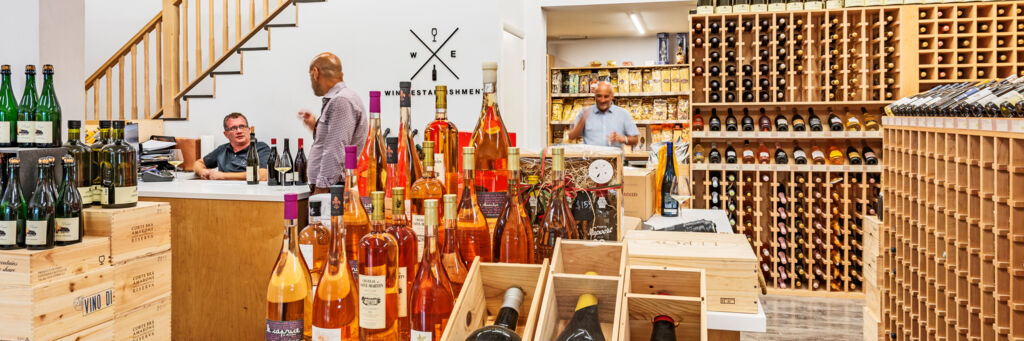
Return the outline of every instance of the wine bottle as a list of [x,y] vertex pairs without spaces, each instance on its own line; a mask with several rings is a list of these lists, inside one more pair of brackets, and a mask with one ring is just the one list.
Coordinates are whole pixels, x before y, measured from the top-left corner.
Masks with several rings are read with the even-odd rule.
[[522,204],[519,179],[519,149],[511,146],[508,151],[509,171],[510,173],[505,205],[495,225],[493,243],[493,261],[503,263],[515,263],[532,264],[534,255],[533,238],[533,232],[527,211]]
[[843,165],[845,162],[843,153],[836,145],[831,145],[829,151],[829,157],[828,162],[832,165]]
[[865,164],[870,165],[878,165],[878,159],[875,153],[869,146],[865,144],[862,150],[863,155]]
[[308,225],[299,231],[299,247],[311,275],[311,281],[314,287],[312,291],[316,293],[316,286],[319,281],[323,267],[326,261],[328,250],[332,237],[321,221],[322,209],[322,201],[309,200],[309,204]]
[[[496,86],[497,74],[497,63],[487,61],[483,66],[482,76],[483,80],[483,95],[481,113],[471,139],[471,146],[475,148],[475,185],[481,187],[487,192],[504,192],[507,184],[507,149],[511,144],[497,104]],[[481,254],[481,261],[490,261],[490,252]]]
[[[788,156],[785,150],[781,148],[780,144],[776,143],[775,159],[775,163],[778,164],[788,164]],[[804,163],[806,163],[806,159],[804,159]],[[800,147],[796,147],[794,148],[798,148]],[[802,154],[802,149],[801,152]],[[795,155],[795,150],[794,153]]]
[[700,113],[700,109],[696,109],[692,121],[692,127],[693,131],[704,131],[704,121]]
[[440,172],[435,172],[435,157],[439,157],[443,158],[446,156],[434,153],[435,142],[427,140],[422,142],[423,152],[423,176],[412,185],[409,196],[412,207],[412,216],[411,220],[413,231],[419,235],[423,234],[425,220],[425,209],[424,204],[425,200],[431,199],[440,200],[445,193],[446,189],[446,185],[435,176]]
[[61,145],[60,140],[61,109],[55,91],[53,76],[53,66],[46,63],[43,67],[43,87],[36,108],[34,116],[35,140],[34,146],[39,148],[52,147],[58,147]]
[[862,159],[860,153],[852,146],[848,146],[847,151],[847,156],[850,165],[859,165],[862,163]]
[[794,149],[793,153],[794,161],[795,164],[807,164],[807,159],[806,154],[802,148],[797,145],[794,145]]
[[822,123],[819,117],[813,113],[813,109],[808,109],[808,124],[810,127],[810,131],[822,131],[823,127]]
[[550,152],[552,163],[552,189],[549,204],[543,221],[539,229],[535,245],[535,262],[540,262],[552,256],[555,244],[558,238],[569,239],[581,239],[576,227],[576,223],[566,200],[567,196],[565,189],[566,184],[564,162],[564,149],[560,147],[550,147]]
[[588,238],[594,240],[616,241],[618,238],[618,227],[617,210],[609,201],[607,197],[607,191],[596,191],[595,219],[590,231],[586,231]]
[[654,318],[653,323],[650,341],[673,341],[677,340],[675,332],[676,327],[674,319],[666,315],[659,315]]
[[[479,205],[475,183],[474,178],[476,174],[482,174],[475,171],[474,167],[479,164],[475,159],[476,149],[472,147],[463,147],[463,183],[457,212],[458,220],[456,235],[463,260],[470,262],[476,257],[480,257],[481,262],[491,262],[492,257],[490,233],[484,216]],[[507,161],[507,150],[500,153],[504,156],[503,162]],[[500,168],[508,169],[504,165]],[[467,263],[467,267],[471,264]]]
[[[385,144],[380,129],[380,99],[381,93],[378,91],[370,91],[369,96],[370,100],[369,105],[369,131],[362,150],[359,155],[356,173],[358,176],[358,189],[361,197],[368,197],[372,191],[383,191],[385,187]],[[355,252],[350,243],[350,252]]]
[[864,121],[863,125],[865,131],[877,131],[880,129],[880,125],[875,116],[867,111],[863,106],[861,109],[862,116]]
[[399,186],[392,188],[392,210],[388,224],[387,232],[397,242],[398,258],[397,278],[398,294],[397,314],[399,335],[403,339],[409,339],[410,324],[408,302],[410,298],[409,288],[411,288],[413,279],[412,275],[416,273],[419,253],[416,234],[412,229],[406,216],[404,188]]
[[847,131],[860,131],[861,129],[860,120],[853,114],[847,112],[846,116],[847,118],[845,127]]
[[36,89],[36,79],[35,81],[36,70],[35,65],[26,65],[25,71],[26,77],[26,83],[21,101],[19,105],[17,121],[17,128],[18,132],[17,139],[17,143],[19,147],[34,147],[36,142],[35,137],[35,112],[38,101],[38,97]]
[[411,82],[407,81],[402,81],[399,86],[400,88],[400,116],[398,137],[397,158],[397,163],[394,174],[396,178],[393,186],[400,186],[404,188],[407,193],[411,193],[409,190],[414,182],[422,177],[422,169],[421,158],[415,146],[410,127],[411,113]]
[[294,176],[295,174],[291,164],[292,158],[290,151],[289,139],[285,137],[282,152],[275,166],[280,175],[281,185],[286,186],[290,186],[294,185],[295,180]]
[[721,163],[721,155],[717,148],[716,143],[713,142],[711,145],[711,148],[708,155],[708,163],[712,163],[714,164]]
[[738,123],[736,117],[733,115],[732,108],[728,108],[728,115],[726,119],[726,131],[737,131],[738,129]]
[[567,341],[586,340],[601,341],[605,340],[600,324],[598,312],[598,305],[597,298],[591,294],[583,294],[579,298],[573,315],[567,325],[558,336],[555,341]]
[[754,123],[753,119],[749,114],[749,110],[746,108],[743,109],[744,113],[744,117],[743,115],[741,122],[743,132],[744,131],[753,131],[754,129]]
[[346,245],[343,249],[345,253],[345,259],[349,262],[348,266],[353,278],[358,277],[359,252],[359,244],[362,238],[370,232],[370,219],[365,207],[362,203],[360,189],[357,184],[363,178],[356,174],[357,164],[357,146],[345,145],[346,193],[344,197],[343,222],[345,229],[345,239]]
[[831,112],[829,114],[829,122],[830,130],[833,131],[842,131],[843,129],[843,122],[835,113]]
[[409,303],[411,311],[411,340],[423,340],[440,341],[447,321],[453,309],[456,298],[451,283],[441,261],[434,232],[438,225],[438,201],[434,199],[428,199],[424,201],[425,215],[425,249],[416,274],[411,290],[411,297]]
[[137,185],[138,179],[138,160],[135,148],[124,141],[124,121],[113,121],[112,137],[114,141],[103,147],[100,152],[101,170],[103,175],[100,205],[104,208],[123,208],[136,206],[138,199]]
[[693,153],[692,157],[693,163],[704,163],[705,161],[704,153],[704,149],[701,144],[696,144],[693,149]]
[[443,196],[444,208],[444,217],[443,236],[439,231],[438,235],[439,239],[443,239],[443,245],[441,249],[441,261],[443,265],[454,290],[454,294],[457,298],[467,277],[469,265],[462,257],[462,253],[456,235],[458,221],[457,218],[457,196],[454,194],[447,194]]
[[663,172],[660,181],[660,193],[661,199],[659,205],[659,212],[662,216],[671,217],[678,216],[679,210],[679,204],[677,200],[671,196],[676,194],[678,189],[677,174],[677,166],[675,160],[674,144],[671,141],[666,143],[664,157],[665,162],[659,164],[658,168]]
[[743,163],[747,164],[751,164],[755,163],[755,154],[750,144],[749,140],[744,140],[744,145],[742,151],[742,157]]
[[54,238],[56,245],[68,245],[81,242],[84,232],[84,222],[81,218],[82,204],[82,199],[78,189],[78,175],[76,161],[72,155],[66,154],[61,159],[63,166],[63,179],[59,189],[59,193],[55,193],[56,197],[56,201],[54,207],[54,213],[56,228]]
[[267,294],[266,334],[267,340],[277,340],[300,341],[312,338],[312,284],[310,278],[309,271],[304,262],[299,248],[297,226],[297,194],[284,194],[284,216],[285,224],[282,246],[270,277]]
[[[255,136],[255,131],[253,127],[250,127],[250,144],[253,148],[247,148],[246,169],[246,182],[250,185],[258,185],[260,181],[259,168],[260,170],[260,161],[256,146],[258,141]],[[101,133],[102,131],[102,125],[103,121],[101,121]],[[268,181],[269,179],[269,170],[268,168]],[[99,143],[99,138],[96,142]]]
[[768,149],[763,142],[759,142],[758,155],[758,162],[762,164],[767,164],[771,163],[771,155]]
[[716,109],[712,108],[712,112],[709,121],[709,130],[712,131],[721,131],[721,121],[719,117],[717,115]]
[[[87,208],[92,204],[91,197],[91,181],[92,177],[91,170],[91,156],[90,147],[84,144],[80,138],[81,121],[77,120],[69,120],[67,124],[68,128],[68,137],[67,141],[63,146],[74,159],[76,164],[75,167],[76,172],[75,177],[76,181],[73,185],[75,189],[79,192],[79,199],[83,208]],[[1,136],[4,128],[0,127],[0,134]]]
[[[314,294],[312,312],[312,340],[358,340],[359,336],[358,314],[359,310],[357,288],[346,257],[346,248],[343,199],[344,200],[346,188],[340,185],[331,185],[329,205],[331,229],[329,233],[324,233],[330,241],[325,264],[313,290]],[[312,205],[321,203],[310,201],[311,220],[313,217]],[[358,194],[357,189],[349,188],[348,192]],[[348,184],[354,184],[356,180],[349,177]],[[317,220],[317,227],[323,229],[322,224]],[[347,146],[354,150],[356,146]]]
[[25,228],[27,213],[27,204],[22,194],[20,182],[20,159],[16,157],[12,157],[7,160],[7,185],[0,200],[0,249],[13,249],[25,247],[25,237],[26,233]]
[[738,161],[737,154],[735,150],[731,144],[731,142],[727,142],[727,145],[725,155],[725,159],[726,163],[732,164],[736,164]]
[[[279,157],[277,149],[277,138],[271,138],[270,154],[268,158],[267,164],[268,168],[267,173],[268,186],[282,186],[282,177],[280,172],[277,168],[276,165],[278,162]],[[251,150],[256,148],[250,148]]]
[[358,309],[360,336],[362,340],[394,340],[398,338],[398,258],[397,241],[389,234],[385,232],[384,191],[375,191],[370,194],[373,210],[370,222],[372,230],[360,240],[358,252],[359,256],[358,279],[359,309]]
[[825,155],[821,148],[817,145],[813,145],[811,154],[813,163],[816,164],[825,164],[826,162]]
[[480,328],[472,332],[466,339],[466,341],[517,341],[522,339],[516,332],[519,318],[519,314],[525,294],[521,288],[517,287],[510,287],[505,292],[502,304],[495,319],[495,324]]
[[292,166],[292,173],[293,185],[300,186],[308,185],[307,164],[307,159],[305,155],[303,147],[304,143],[303,138],[298,138],[297,152]]
[[437,85],[435,89],[435,106],[436,110],[435,119],[429,123],[424,132],[424,142],[434,142],[434,161],[443,166],[434,168],[438,179],[444,183],[444,194],[457,194],[459,182],[458,166],[459,148],[459,133],[455,125],[447,119],[447,87],[443,85]]
[[[85,198],[86,201],[91,201],[95,204],[100,204],[100,199],[103,176],[101,170],[101,162],[100,160],[102,156],[101,151],[103,147],[111,142],[110,135],[111,121],[107,120],[101,120],[98,125],[99,127],[99,136],[90,147],[90,151],[92,164],[91,170],[92,178],[92,186],[90,190],[90,195],[91,199]],[[250,128],[250,137],[254,132],[253,128]]]
[[17,126],[19,110],[17,101],[14,94],[11,78],[11,65],[3,64],[0,68],[0,147],[12,147],[17,146],[16,138],[18,134]]

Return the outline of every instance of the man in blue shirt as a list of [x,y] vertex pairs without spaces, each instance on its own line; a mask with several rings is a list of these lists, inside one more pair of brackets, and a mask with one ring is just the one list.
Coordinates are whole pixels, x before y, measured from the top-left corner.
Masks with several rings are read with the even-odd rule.
[[639,131],[629,112],[619,106],[612,104],[614,97],[610,84],[606,82],[600,82],[595,93],[596,105],[582,109],[581,113],[577,115],[569,134],[569,139],[576,139],[582,136],[584,144],[619,147],[623,144],[632,145],[637,144]]

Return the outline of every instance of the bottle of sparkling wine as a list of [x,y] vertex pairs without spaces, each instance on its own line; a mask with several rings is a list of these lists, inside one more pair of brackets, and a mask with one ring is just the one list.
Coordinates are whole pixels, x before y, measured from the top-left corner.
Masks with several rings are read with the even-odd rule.
[[521,288],[517,287],[510,287],[505,292],[503,302],[493,325],[485,326],[476,330],[467,337],[465,341],[517,341],[522,339],[516,332],[519,318],[519,314],[525,294]]
[[371,218],[371,231],[361,239],[359,246],[359,274],[358,279],[360,336],[362,340],[397,340],[399,336],[398,331],[398,258],[397,241],[385,231],[384,195],[382,191],[371,192],[373,211]]
[[38,159],[38,174],[35,190],[27,206],[26,231],[25,241],[28,249],[35,250],[54,248],[55,243],[55,206],[58,193],[53,182],[53,167],[55,161],[53,157],[43,157]]
[[434,153],[435,143],[432,141],[424,141],[422,144],[424,159],[423,160],[423,176],[412,185],[409,196],[412,207],[411,211],[412,215],[411,221],[413,230],[418,234],[423,235],[425,212],[424,201],[430,199],[440,200],[445,193],[446,187],[444,183],[436,177],[435,158],[437,156],[444,157],[444,155]]
[[26,83],[21,101],[19,105],[17,121],[17,142],[19,147],[35,147],[35,112],[38,100],[35,77],[36,73],[35,65],[26,65],[25,71],[26,77]]
[[590,340],[597,341],[604,341],[605,339],[600,324],[598,313],[598,305],[597,298],[591,294],[584,294],[579,297],[575,311],[570,321],[555,340],[560,341]]
[[[343,237],[345,232],[343,213],[344,209],[342,204],[345,193],[345,187],[338,185],[331,185],[330,190],[331,199],[329,203],[331,231],[329,235],[330,243],[327,260],[319,281],[314,290],[312,329],[313,340],[339,340],[354,341],[359,339],[358,318],[358,291],[345,256],[346,241]],[[310,202],[311,206],[315,203],[320,202]],[[351,192],[357,193],[354,188]]]
[[323,267],[327,258],[327,254],[330,243],[332,237],[330,233],[321,221],[322,207],[322,202],[319,201],[309,200],[309,211],[308,218],[309,224],[299,232],[299,247],[311,275],[311,281],[314,285],[313,292],[316,292],[316,286],[319,281]]
[[[385,145],[381,134],[380,125],[380,99],[381,93],[378,91],[370,91],[369,114],[370,122],[368,135],[358,159],[358,167],[356,173],[358,176],[358,189],[361,196],[368,197],[370,192],[377,191],[383,191],[385,183],[385,155],[384,151]],[[345,162],[347,167],[349,162]]]
[[[498,108],[496,91],[497,69],[497,63],[491,62],[484,62],[482,74],[483,82],[483,96],[481,113],[476,126],[473,132],[471,146],[476,148],[475,168],[475,185],[481,187],[487,192],[504,192],[507,184],[507,148],[511,145],[507,130],[503,122]],[[490,261],[482,256],[480,261]]]
[[425,249],[411,288],[411,298],[409,302],[411,321],[411,340],[439,341],[455,304],[456,298],[452,286],[440,257],[434,232],[438,226],[438,201],[434,199],[428,199],[424,201],[425,213]]
[[298,242],[297,221],[298,217],[297,200],[297,194],[284,194],[284,214],[285,226],[282,247],[270,277],[267,293],[266,340],[298,341],[307,340],[312,337],[312,286],[308,269],[303,261]]
[[20,183],[20,159],[15,156],[7,160],[7,185],[0,200],[0,249],[13,249],[25,247],[25,225],[27,213],[27,204],[22,194]]
[[81,242],[84,232],[84,222],[81,218],[82,204],[82,199],[78,190],[78,175],[76,161],[72,155],[66,154],[61,158],[63,166],[63,180],[61,184],[55,205],[55,221],[56,225],[55,240],[55,245],[68,245]]
[[138,199],[137,187],[138,175],[138,160],[135,148],[124,141],[125,121],[113,121],[112,142],[101,149],[101,171],[103,175],[101,194],[101,205],[105,208],[123,208],[136,206]]
[[443,166],[434,169],[440,181],[444,183],[444,194],[458,194],[459,176],[458,162],[460,153],[459,148],[459,132],[455,125],[447,119],[447,103],[446,99],[447,87],[443,85],[437,85],[435,89],[435,105],[436,109],[435,120],[429,123],[424,132],[424,148],[426,148],[425,143],[429,141],[434,144],[434,161]]
[[346,193],[344,200],[343,222],[345,227],[345,237],[346,247],[344,248],[345,256],[349,263],[350,270],[354,278],[358,275],[359,247],[359,243],[363,236],[369,233],[370,227],[369,215],[362,203],[360,193],[360,188],[356,185],[359,180],[356,170],[357,162],[356,146],[352,145],[345,146],[346,188]]
[[397,241],[398,255],[398,309],[399,333],[402,339],[409,339],[409,312],[407,304],[409,300],[409,288],[411,288],[415,273],[419,255],[416,234],[412,229],[407,218],[404,201],[404,187],[393,187],[392,192],[392,213],[388,222],[387,232]]
[[35,125],[35,146],[40,148],[60,146],[60,141],[61,109],[55,91],[53,76],[54,71],[53,66],[46,63],[43,67],[43,75],[44,83],[34,115]]
[[[463,147],[463,163],[464,167],[462,192],[459,200],[458,213],[458,227],[456,234],[463,260],[470,262],[476,257],[480,257],[481,262],[491,262],[492,257],[490,232],[483,214],[480,208],[474,183],[474,166],[480,163],[475,161],[475,147]],[[507,157],[507,150],[500,153]],[[467,267],[471,264],[467,263]]]
[[539,229],[535,244],[535,263],[551,257],[558,238],[569,239],[581,239],[580,234],[577,230],[575,221],[566,198],[565,188],[566,184],[564,164],[564,149],[560,147],[550,147],[553,174],[552,183],[553,188],[545,217]]
[[533,263],[534,250],[533,245],[533,233],[529,218],[521,199],[519,177],[519,149],[511,146],[508,150],[509,172],[510,174],[506,202],[501,214],[498,219],[494,230],[493,257],[494,262],[509,263]]
[[18,104],[13,89],[11,78],[11,66],[7,64],[0,66],[0,147],[12,147],[17,145],[16,140],[18,132],[17,128],[18,116]]
[[[91,198],[91,181],[92,177],[91,170],[91,158],[90,147],[84,144],[80,138],[81,121],[77,120],[68,120],[68,140],[63,146],[75,160],[76,166],[76,183],[72,185],[78,190],[81,202],[83,208],[89,207],[92,203]],[[0,134],[1,136],[4,128],[0,127]]]

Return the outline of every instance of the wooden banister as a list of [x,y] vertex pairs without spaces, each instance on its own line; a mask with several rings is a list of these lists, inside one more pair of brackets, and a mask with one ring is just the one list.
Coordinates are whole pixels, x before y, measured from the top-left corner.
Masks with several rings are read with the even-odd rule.
[[120,57],[128,53],[132,47],[136,45],[149,33],[153,31],[158,24],[162,21],[163,13],[159,13],[152,19],[125,44],[95,71],[85,82],[87,88],[91,84],[104,75],[107,69],[112,68],[117,62]]

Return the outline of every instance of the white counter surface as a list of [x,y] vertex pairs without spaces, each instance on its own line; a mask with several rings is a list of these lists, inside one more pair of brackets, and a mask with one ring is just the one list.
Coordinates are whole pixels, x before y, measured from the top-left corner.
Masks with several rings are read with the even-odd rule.
[[304,199],[310,196],[309,186],[268,186],[265,181],[257,185],[249,185],[244,181],[240,180],[236,181],[204,180],[193,179],[193,173],[178,173],[178,178],[170,182],[139,182],[138,189],[138,197],[178,198],[218,200],[262,201],[281,202],[287,193],[297,193],[299,199]]

